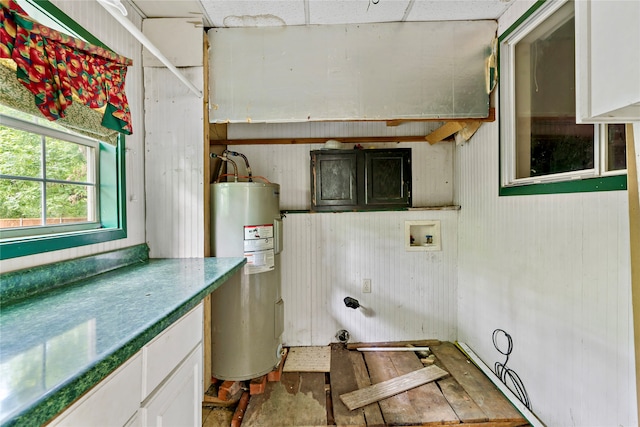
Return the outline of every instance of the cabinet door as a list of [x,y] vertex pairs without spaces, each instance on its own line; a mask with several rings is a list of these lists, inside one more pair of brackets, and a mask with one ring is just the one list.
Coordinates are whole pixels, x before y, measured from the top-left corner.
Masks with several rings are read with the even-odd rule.
[[368,207],[383,207],[387,206],[400,207],[411,207],[410,194],[411,171],[410,166],[410,149],[395,149],[393,150],[368,150],[364,152],[365,178],[364,204]]
[[590,0],[575,1],[576,61],[576,98],[577,118],[579,123],[607,122],[611,123],[636,121],[640,120],[640,24],[640,1],[614,0],[610,1]]
[[312,210],[334,210],[338,208],[355,207],[358,201],[357,188],[357,151],[350,152],[327,150],[326,152],[316,151],[311,153]]
[[200,426],[202,422],[202,413],[201,409],[202,395],[202,346],[200,343],[189,356],[169,378],[165,383],[156,390],[142,408],[144,426]]

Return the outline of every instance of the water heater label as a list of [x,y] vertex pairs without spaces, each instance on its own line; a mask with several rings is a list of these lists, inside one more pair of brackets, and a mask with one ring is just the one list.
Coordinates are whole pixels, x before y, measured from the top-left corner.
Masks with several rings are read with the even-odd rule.
[[274,234],[273,229],[273,224],[268,224],[264,225],[258,225],[244,226],[244,240],[251,240],[269,238],[273,238]]
[[275,254],[273,249],[268,249],[270,250],[251,252],[245,252],[244,256],[247,258],[247,263],[245,266],[245,270],[247,274],[254,274],[261,273],[274,270],[275,264]]
[[275,265],[274,238],[274,228],[273,224],[266,224],[262,225],[256,225],[244,226],[244,255],[247,259],[246,270],[247,274],[255,274],[270,271],[274,269]]

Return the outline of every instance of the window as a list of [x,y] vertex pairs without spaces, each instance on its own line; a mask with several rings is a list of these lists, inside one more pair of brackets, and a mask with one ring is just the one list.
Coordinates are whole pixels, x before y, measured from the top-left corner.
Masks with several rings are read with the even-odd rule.
[[500,39],[500,58],[501,176],[501,195],[548,192],[610,190],[626,188],[626,170],[624,125],[605,125],[576,124],[575,65],[575,38],[573,1],[539,3],[530,10],[523,23],[507,31]]
[[311,209],[317,211],[380,210],[411,207],[411,148],[394,149],[332,150],[319,150],[311,152]]
[[0,105],[0,253],[2,259],[93,243],[125,237],[123,186],[123,137],[117,147],[69,132],[49,120],[22,113]]
[[[124,157],[124,137],[120,135],[109,143],[73,132],[55,122],[0,105],[0,260],[125,238],[126,232]],[[104,48],[108,48],[58,9],[47,1],[17,0],[21,5],[45,24]]]

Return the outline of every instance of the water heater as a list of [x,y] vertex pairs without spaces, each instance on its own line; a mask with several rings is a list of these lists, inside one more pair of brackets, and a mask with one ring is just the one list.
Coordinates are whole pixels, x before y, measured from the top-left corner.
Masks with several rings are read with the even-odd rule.
[[282,248],[282,223],[279,206],[279,196],[280,188],[278,184],[253,182],[225,182],[210,184],[212,221],[211,234],[212,245],[215,257],[247,257],[247,264],[212,294],[212,375],[216,378],[226,380],[245,380],[258,377],[271,371],[280,360],[281,340],[284,324],[284,309],[281,292],[280,252]]

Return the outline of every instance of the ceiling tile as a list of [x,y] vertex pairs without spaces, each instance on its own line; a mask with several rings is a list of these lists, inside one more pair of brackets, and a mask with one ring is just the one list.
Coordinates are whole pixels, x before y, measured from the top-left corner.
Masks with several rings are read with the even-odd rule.
[[406,21],[435,21],[496,19],[511,5],[511,0],[416,0]]
[[305,25],[305,17],[304,4],[303,0],[265,0],[259,1],[237,0],[202,0],[204,8],[215,27],[235,27],[242,26],[246,27],[263,26],[292,25]]
[[397,22],[402,20],[405,11],[409,4],[409,0],[377,0],[377,3],[372,0],[309,0],[309,6],[310,24],[338,24],[361,23],[392,22]]
[[195,0],[166,0],[162,1],[148,0],[136,0],[132,2],[148,17],[153,18],[189,17],[195,14],[202,15],[202,9],[199,1]]

